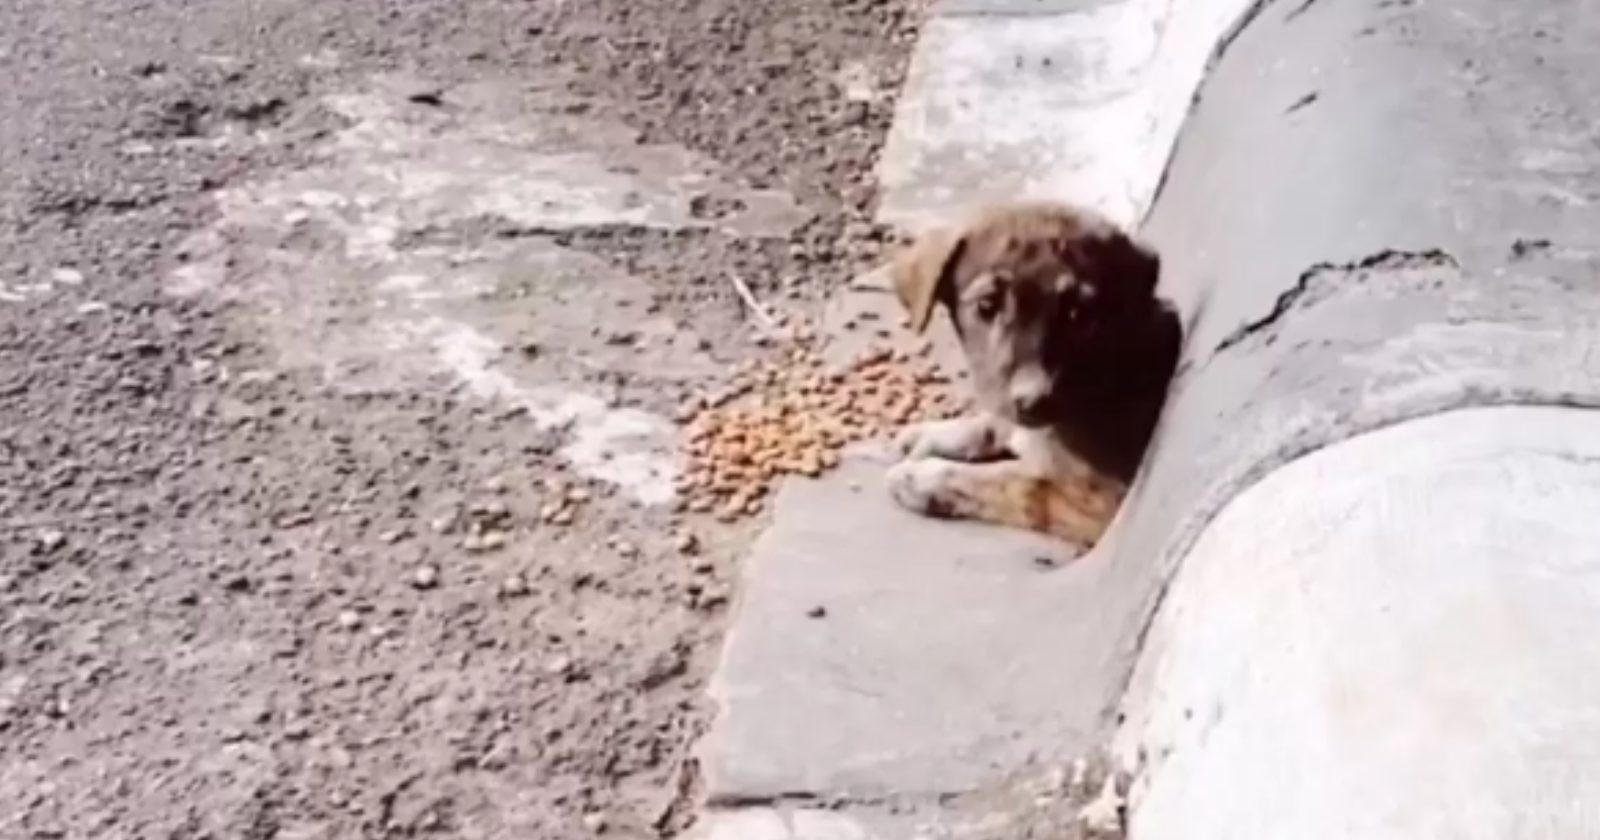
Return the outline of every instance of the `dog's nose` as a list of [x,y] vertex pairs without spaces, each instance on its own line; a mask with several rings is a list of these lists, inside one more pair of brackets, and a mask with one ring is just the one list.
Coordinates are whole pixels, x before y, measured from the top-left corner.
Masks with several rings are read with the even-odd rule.
[[1045,393],[1039,392],[1028,392],[1014,395],[1012,400],[1013,408],[1019,422],[1025,425],[1033,425],[1044,420],[1045,411],[1047,402]]
[[1049,396],[1048,387],[1013,387],[1011,394],[1011,400],[1013,412],[1018,422],[1026,426],[1040,425],[1047,420]]
[[1032,365],[1016,372],[1011,379],[1009,393],[1013,412],[1018,422],[1024,425],[1037,425],[1046,419],[1050,390],[1050,379],[1043,370]]

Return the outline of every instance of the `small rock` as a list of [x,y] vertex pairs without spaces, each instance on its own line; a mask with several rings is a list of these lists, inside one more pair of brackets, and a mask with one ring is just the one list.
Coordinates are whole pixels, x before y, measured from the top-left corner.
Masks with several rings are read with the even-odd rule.
[[1098,797],[1083,807],[1078,816],[1081,823],[1087,830],[1097,835],[1120,836],[1124,828],[1123,821],[1124,800],[1118,789],[1116,775],[1108,776]]
[[808,618],[817,619],[826,617],[827,611],[825,607],[819,605],[809,609],[806,614]]
[[698,552],[700,545],[697,536],[691,532],[683,532],[678,535],[675,540],[675,549],[680,553],[686,555],[692,555]]
[[337,618],[337,622],[342,629],[349,631],[353,631],[359,628],[362,622],[361,617],[355,610],[345,610],[340,612]]
[[475,503],[472,507],[472,514],[481,519],[496,522],[510,518],[510,510],[505,501],[497,499],[488,499]]
[[56,283],[67,285],[81,285],[85,279],[83,273],[75,269],[63,267],[55,269],[52,273],[52,280]]
[[64,532],[53,528],[48,528],[40,531],[36,536],[36,544],[42,553],[52,553],[63,547],[66,542],[66,536]]
[[439,580],[439,570],[431,564],[426,564],[416,569],[411,582],[412,587],[419,590],[428,590],[437,587]]
[[1073,794],[1085,793],[1088,789],[1089,777],[1089,764],[1084,758],[1078,758],[1072,764],[1070,777],[1066,783],[1066,792]]
[[544,666],[547,673],[560,676],[568,674],[573,669],[573,663],[570,657],[562,655],[553,658]]
[[604,815],[598,812],[586,814],[583,818],[583,823],[585,828],[592,833],[597,834],[602,834],[608,829],[607,821]]
[[509,539],[506,533],[502,531],[489,531],[480,533],[470,534],[463,543],[463,548],[467,551],[473,553],[484,553],[501,549],[508,543]]
[[504,597],[513,598],[526,596],[531,590],[525,577],[520,574],[513,574],[503,581],[501,587],[501,593]]

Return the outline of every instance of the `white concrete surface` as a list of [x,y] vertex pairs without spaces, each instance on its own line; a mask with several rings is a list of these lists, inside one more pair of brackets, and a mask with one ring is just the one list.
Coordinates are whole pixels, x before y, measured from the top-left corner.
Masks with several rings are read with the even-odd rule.
[[919,40],[879,171],[885,194],[879,215],[888,223],[914,230],[964,215],[976,203],[1019,196],[1067,200],[1095,207],[1124,224],[1137,223],[1151,203],[1180,129],[1215,47],[1252,5],[1251,0],[1128,0],[1094,3],[1077,0],[1043,0],[1025,5],[1003,0],[968,0],[936,6]]
[[1409,422],[1329,447],[1288,465],[1232,500],[1187,557],[1149,639],[1134,685],[1117,750],[1130,765],[1144,761],[1132,795],[1134,840],[1294,840],[1417,838],[1570,838],[1600,836],[1600,628],[1600,413],[1573,409],[1511,407],[1459,411]]

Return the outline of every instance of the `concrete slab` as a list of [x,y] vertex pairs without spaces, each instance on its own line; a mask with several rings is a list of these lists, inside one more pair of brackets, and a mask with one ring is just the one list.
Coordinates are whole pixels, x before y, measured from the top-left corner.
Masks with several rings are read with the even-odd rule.
[[888,223],[915,230],[963,216],[978,204],[998,199],[1025,197],[1064,199],[1095,207],[1124,224],[1137,223],[1153,198],[1179,130],[1216,44],[1252,6],[1251,0],[1212,0],[1175,4],[1162,0],[1021,2],[1017,0],[962,0],[936,5],[918,43],[880,169],[884,192],[879,214]]
[[1061,665],[1058,639],[1082,621],[1083,575],[1063,557],[1063,546],[1028,534],[922,519],[897,509],[881,486],[885,461],[858,454],[825,479],[788,483],[777,498],[773,526],[759,541],[747,565],[738,616],[712,691],[722,710],[704,750],[709,799],[713,804],[806,795],[827,800],[946,794],[968,790],[1031,762],[1066,762],[1085,744],[1094,715],[1084,715],[1077,676]]

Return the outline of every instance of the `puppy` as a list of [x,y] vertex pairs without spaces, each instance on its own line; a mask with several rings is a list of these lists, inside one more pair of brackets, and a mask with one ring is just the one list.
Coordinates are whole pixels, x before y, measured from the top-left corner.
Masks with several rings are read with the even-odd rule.
[[1024,203],[992,208],[961,230],[928,233],[898,257],[892,271],[896,291],[918,333],[925,330],[937,305],[949,312],[971,370],[980,409],[975,415],[909,427],[896,442],[904,459],[889,471],[892,496],[904,507],[929,516],[971,519],[1045,532],[1090,548],[1102,537],[1138,469],[1181,353],[1182,327],[1174,308],[1156,296],[1159,257],[1104,219],[1081,209],[1056,204]]

